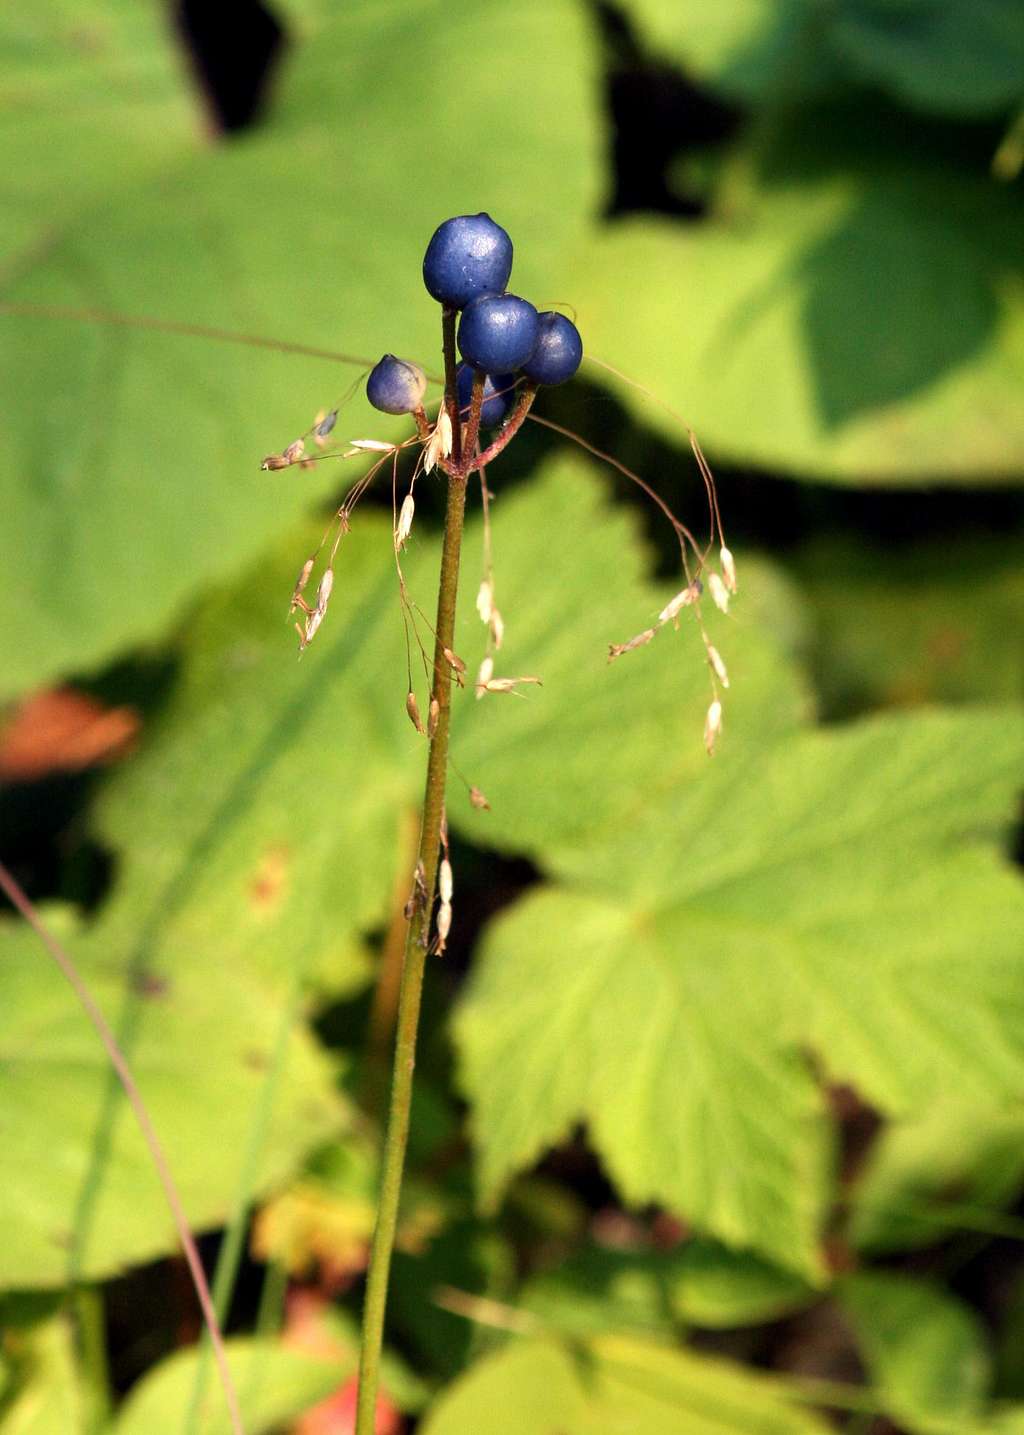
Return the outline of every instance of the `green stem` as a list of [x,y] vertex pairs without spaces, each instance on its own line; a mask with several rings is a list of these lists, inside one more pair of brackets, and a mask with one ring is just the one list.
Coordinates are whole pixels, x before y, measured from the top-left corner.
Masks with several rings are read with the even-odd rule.
[[92,1435],[99,1435],[108,1429],[111,1416],[111,1397],[106,1345],[103,1297],[101,1288],[89,1285],[79,1285],[74,1290],[72,1299],[77,1329],[79,1357],[84,1380],[85,1429]]
[[364,1307],[355,1435],[373,1435],[389,1273],[396,1231],[402,1177],[408,1134],[417,1030],[439,862],[449,738],[451,670],[443,649],[452,650],[467,478],[462,469],[461,433],[454,384],[454,314],[443,312],[447,400],[453,416],[453,458],[457,466],[448,481],[447,507],[438,601],[432,696],[438,705],[438,717],[429,752],[412,911],[407,932],[401,983],[390,1105],[385,1141],[376,1226],[371,1246]]
[[[292,970],[291,985],[280,1014],[273,1052],[260,1091],[244,1148],[233,1210],[218,1257],[212,1291],[213,1305],[222,1329],[226,1322],[242,1257],[260,1163],[264,1155],[273,1109],[286,1065],[290,1039],[297,1017],[303,986],[303,966],[300,962]],[[204,1333],[197,1361],[184,1423],[184,1435],[194,1435],[198,1428],[209,1371],[212,1349],[208,1334]]]

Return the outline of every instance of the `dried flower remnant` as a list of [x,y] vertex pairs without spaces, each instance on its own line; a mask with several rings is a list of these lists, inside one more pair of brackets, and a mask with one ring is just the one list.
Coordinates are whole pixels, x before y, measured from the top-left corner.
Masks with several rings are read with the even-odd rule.
[[476,696],[478,700],[482,698],[487,690],[487,685],[493,676],[494,664],[493,660],[490,656],[486,656],[481,663],[478,672],[475,688]]
[[422,734],[427,733],[421,718],[415,693],[410,689],[406,697],[406,710],[409,717],[417,731]]
[[724,687],[728,689],[730,684],[727,669],[723,659],[715,646],[707,643],[707,654],[708,660],[715,674]]
[[396,549],[404,547],[410,535],[415,511],[415,502],[411,492],[404,497],[394,535],[394,540]]
[[728,613],[730,597],[730,592],[720,575],[716,572],[711,572],[708,577],[708,587],[716,607],[724,613]]
[[470,787],[469,792],[469,799],[472,806],[478,810],[490,811],[490,805],[484,794],[476,785]]
[[493,585],[489,579],[485,579],[481,581],[476,600],[476,608],[482,622],[486,625],[490,625],[493,612]]
[[[300,636],[300,655],[309,645],[322,623],[333,588],[334,572],[329,566],[322,576],[318,588],[316,606],[311,611],[307,611],[307,617],[305,627],[295,624]],[[300,606],[304,606],[300,599]]]
[[449,647],[443,647],[443,656],[453,671],[459,686],[464,686],[463,678],[467,670],[465,662]]
[[707,712],[704,728],[704,743],[709,757],[714,755],[716,741],[722,729],[722,703],[716,698],[710,705]]
[[648,628],[623,644],[609,644],[609,662],[623,655],[649,643],[655,637],[657,629],[653,628]]
[[519,676],[517,677],[489,677],[482,685],[484,691],[491,693],[505,693],[514,692],[520,685],[542,685],[542,680],[535,676]]
[[453,433],[451,419],[446,407],[442,404],[433,429],[424,447],[423,456],[423,465],[425,473],[430,474],[439,462],[451,456],[453,443]]
[[438,723],[440,707],[437,699],[433,698],[430,703],[428,711],[427,732],[428,738],[432,739],[436,732]]
[[735,564],[733,555],[729,549],[723,544],[720,549],[720,562],[725,585],[731,594],[735,594],[737,590],[737,581]]
[[336,408],[325,414],[321,411],[317,417],[314,428],[314,441],[319,448],[323,448],[335,426],[339,414]]
[[660,624],[675,620],[680,611],[687,606],[693,605],[700,598],[702,591],[702,586],[699,581],[694,580],[672,598],[669,602],[661,611],[658,616]]
[[305,563],[295,584],[290,603],[289,614],[293,613],[300,604],[300,600],[310,579],[315,562],[315,557],[310,557]]
[[348,444],[351,449],[361,452],[367,452],[392,453],[396,451],[396,445],[383,441],[372,439],[351,439]]

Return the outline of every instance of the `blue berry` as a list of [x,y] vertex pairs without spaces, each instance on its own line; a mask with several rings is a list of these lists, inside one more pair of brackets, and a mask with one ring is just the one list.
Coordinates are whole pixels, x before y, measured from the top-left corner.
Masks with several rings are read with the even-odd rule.
[[[481,427],[490,428],[498,426],[512,410],[516,397],[514,390],[515,374],[485,376],[480,419]],[[471,400],[473,377],[473,367],[464,364],[459,366],[457,373],[457,397],[460,410],[465,420]]]
[[476,299],[465,308],[459,325],[458,343],[461,354],[468,363],[491,374],[511,372],[520,368],[533,352],[539,333],[537,310],[528,301],[511,294],[492,294]]
[[539,333],[536,347],[522,366],[524,375],[536,384],[559,385],[573,377],[580,365],[583,353],[581,336],[575,325],[561,313],[546,311],[539,314]]
[[386,353],[373,369],[368,378],[366,388],[367,397],[372,406],[383,412],[391,414],[403,414],[411,412],[420,406],[426,387],[426,376],[419,366]]
[[484,212],[475,215],[459,216],[447,220],[438,227],[428,245],[423,263],[423,276],[427,290],[439,302],[453,308],[461,308],[480,295],[503,293],[511,272],[513,248],[509,235]]

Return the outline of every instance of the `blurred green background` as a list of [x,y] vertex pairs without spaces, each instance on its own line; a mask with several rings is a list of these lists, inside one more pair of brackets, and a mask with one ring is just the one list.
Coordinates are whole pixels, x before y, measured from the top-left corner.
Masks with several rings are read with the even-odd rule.
[[[528,426],[492,470],[495,582],[507,633],[499,670],[543,678],[524,700],[456,694],[449,807],[456,895],[450,952],[430,965],[408,1180],[392,1291],[380,1435],[742,1434],[1024,1431],[1024,904],[1020,882],[1024,583],[1024,9],[1019,0],[488,0],[267,1],[223,9],[135,0],[21,2],[0,16],[0,349],[2,446],[0,852],[70,948],[130,1056],[219,1285],[250,1434],[343,1435],[352,1429],[352,1378],[400,944],[426,748],[405,716],[406,657],[392,556],[389,475],[364,499],[341,549],[329,618],[300,663],[285,610],[295,577],[356,473],[351,463],[259,471],[386,350],[440,370],[438,313],[419,275],[426,240],[444,217],[487,209],[514,237],[513,289],[542,306],[573,305],[590,362],[536,411],[638,472],[700,533],[707,516],[684,425],[693,424],[712,463],[740,585],[730,613],[707,618],[732,678],[714,762],[700,743],[709,686],[692,624],[609,666],[606,647],[644,629],[680,584],[670,528],[619,471],[543,426]],[[0,1435],[227,1430],[160,1188],[91,1029],[32,935],[10,917],[0,927]],[[443,495],[423,480],[405,574],[415,601],[432,610]],[[482,570],[480,513],[472,501],[456,645],[474,673],[486,639],[471,602]],[[338,437],[400,437],[358,390],[341,409]],[[212,330],[329,351],[331,357],[225,340]]]

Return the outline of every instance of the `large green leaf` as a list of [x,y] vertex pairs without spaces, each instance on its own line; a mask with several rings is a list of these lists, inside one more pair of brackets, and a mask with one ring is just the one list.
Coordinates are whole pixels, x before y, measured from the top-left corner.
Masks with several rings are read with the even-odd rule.
[[991,1377],[991,1360],[979,1320],[969,1308],[934,1283],[882,1272],[868,1272],[844,1278],[838,1285],[838,1298],[853,1324],[866,1369],[887,1410],[905,1428],[924,1432],[961,1428],[981,1415]]
[[[322,1359],[278,1341],[263,1339],[236,1339],[227,1343],[228,1360],[239,1397],[246,1430],[251,1435],[277,1430],[332,1393],[354,1372],[358,1360],[354,1346],[347,1358]],[[115,1435],[150,1435],[156,1431],[183,1430],[195,1383],[197,1355],[195,1349],[178,1353],[159,1363],[132,1389],[114,1424]],[[228,1435],[231,1429],[222,1388],[212,1375],[206,1379],[206,1391],[197,1430],[203,1435]]]
[[[76,225],[90,209],[136,180],[185,159],[199,148],[201,123],[199,99],[189,97],[185,56],[174,52],[170,17],[165,8],[151,0],[53,0],[45,6],[10,8],[0,24],[0,150],[4,157],[4,202],[0,216],[0,280],[3,284],[40,263],[60,232]],[[50,404],[60,386],[59,382],[50,384]]]
[[923,110],[969,116],[999,114],[1021,99],[1021,68],[1024,63],[1024,15],[1015,0],[845,0],[823,6],[818,0],[721,0],[709,9],[696,0],[626,0],[626,10],[639,26],[641,37],[731,96],[747,100],[821,93],[827,85],[858,83],[876,86]]
[[982,1109],[955,1099],[930,1102],[915,1118],[890,1124],[875,1143],[853,1190],[850,1236],[859,1248],[867,1252],[882,1253],[926,1245],[948,1238],[963,1229],[992,1234],[1020,1231],[1014,1220],[1007,1231],[1001,1216],[1002,1208],[1014,1199],[1024,1183],[1024,1115],[1017,1104]]
[[[327,620],[301,663],[285,613],[294,578],[321,527],[292,535],[240,584],[210,597],[181,638],[181,665],[171,692],[140,753],[112,777],[99,805],[94,833],[118,858],[115,886],[90,929],[71,935],[74,952],[111,1016],[121,1027],[196,1223],[221,1220],[231,1200],[276,1024],[284,1019],[295,977],[341,995],[362,985],[369,973],[360,935],[388,919],[403,827],[419,798],[426,749],[404,713],[405,659],[388,524],[359,514],[337,562],[338,576]],[[543,481],[497,503],[494,530],[499,596],[508,622],[508,658],[542,672],[548,684],[527,702],[459,693],[454,755],[486,789],[493,778],[490,839],[511,843],[520,802],[511,795],[527,749],[574,714],[549,765],[582,745],[594,764],[612,763],[608,701],[653,739],[669,732],[679,762],[703,761],[699,712],[679,726],[679,687],[703,685],[699,644],[682,670],[669,632],[640,669],[606,668],[604,644],[658,610],[663,597],[641,582],[642,561],[631,522],[610,510],[579,468],[561,465]],[[26,936],[11,934],[12,958],[0,971],[8,1030],[3,1050],[25,1091],[8,1112],[0,1166],[10,1161],[9,1189],[26,1192],[17,1235],[5,1248],[5,1280],[35,1283],[59,1280],[67,1268],[66,1240],[89,1164],[103,1080],[103,1056],[59,979]],[[122,1111],[85,1265],[94,1274],[170,1247],[172,1236],[142,1148]],[[278,1103],[276,1133],[260,1188],[286,1172],[325,1129],[323,1061],[300,1032],[287,1067],[292,1085]],[[406,571],[411,590],[429,609],[438,553],[416,527]],[[457,646],[475,663],[484,639],[467,575]],[[643,771],[636,753],[596,807],[609,819],[632,803],[631,778]],[[792,726],[800,694],[783,678],[775,723]],[[581,540],[558,564],[558,582],[537,584],[537,571],[555,571],[563,533],[572,526]],[[521,848],[544,852],[548,839],[536,822],[520,835]],[[480,529],[468,532],[466,570],[474,569]],[[769,685],[771,657],[749,645]],[[573,790],[565,772],[558,804],[568,810]],[[90,1081],[75,1081],[75,1062],[87,1062]],[[451,820],[472,809],[452,796]],[[469,737],[477,729],[491,733],[474,751]],[[33,1045],[32,1034],[43,1024],[49,1044]]]
[[[884,1110],[908,1112],[946,1092],[977,1105],[1024,1090],[1024,1034],[1014,972],[1024,930],[1021,882],[992,850],[1012,811],[1024,742],[1018,716],[932,715],[734,746],[703,776],[642,793],[633,814],[606,827],[582,821],[574,841],[552,859],[568,883],[533,894],[492,927],[456,1026],[464,1086],[473,1101],[482,1189],[493,1201],[508,1178],[585,1120],[609,1171],[629,1200],[664,1202],[731,1244],[750,1247],[810,1275],[821,1270],[815,1242],[828,1194],[828,1128],[809,1054]],[[988,940],[976,942],[976,912],[988,913]]]
[[21,1329],[7,1329],[4,1336],[4,1352],[10,1363],[10,1389],[0,1388],[0,1435],[73,1435],[85,1429],[85,1397],[75,1367],[72,1327],[67,1315],[57,1315],[50,1319]]
[[1024,697],[1024,638],[1018,634],[1017,617],[1024,602],[1024,582],[1015,541],[967,539],[953,543],[930,541],[878,554],[850,541],[823,540],[802,547],[792,562],[809,602],[811,666],[827,712],[840,716],[881,706],[917,706],[926,703],[988,700],[1019,701]]
[[[513,284],[540,300],[549,297],[561,254],[574,247],[597,200],[598,123],[589,26],[573,0],[528,0],[513,12],[496,0],[461,11],[435,0],[382,4],[363,0],[319,23],[312,15],[284,65],[266,128],[170,164],[161,137],[156,177],[140,182],[134,161],[120,177],[127,130],[133,155],[148,133],[126,108],[89,132],[89,173],[100,171],[111,196],[69,217],[62,203],[40,200],[47,245],[27,249],[2,283],[3,299],[119,310],[297,339],[373,358],[390,349],[439,367],[439,310],[423,289],[419,270],[426,240],[445,215],[487,208],[510,229],[518,249]],[[285,445],[346,387],[356,370],[163,335],[2,316],[5,555],[1,584],[10,636],[2,655],[2,692],[10,693],[73,665],[81,670],[160,630],[197,586],[253,558],[280,524],[338,481],[330,465],[271,477],[258,473],[260,457]],[[57,136],[75,129],[71,116],[26,141],[35,175],[47,175]],[[338,437],[377,435],[388,425],[359,399],[339,419]],[[529,76],[529,100],[494,81],[486,56]],[[54,51],[33,29],[32,64],[44,72]],[[438,75],[459,75],[457,87],[438,83]],[[99,68],[84,83],[103,85]]]
[[[0,1178],[4,1191],[5,1237],[0,1255],[0,1285],[41,1286],[62,1284],[72,1271],[87,1278],[100,1277],[175,1249],[176,1235],[145,1144],[109,1070],[105,1053],[73,994],[32,933],[7,921],[0,930],[0,1059],[6,1096],[0,1122]],[[73,929],[61,933],[98,1003],[121,1037],[193,1226],[220,1224],[230,1212],[240,1181],[245,1141],[285,1019],[274,988],[246,962],[221,961],[214,947],[181,948],[173,965],[160,968],[134,960],[127,948],[108,944],[101,933]],[[257,1193],[283,1180],[313,1144],[344,1130],[344,1111],[333,1092],[332,1068],[301,1026],[287,1039],[284,1076],[278,1087],[254,1183]]]
[[[801,111],[760,158],[759,179],[739,196],[724,194],[711,216],[698,225],[640,217],[623,220],[597,234],[573,265],[573,288],[591,353],[609,361],[681,409],[707,446],[723,457],[841,482],[918,484],[926,480],[1013,480],[1024,471],[1024,421],[1019,396],[1024,366],[1024,313],[1018,197],[941,148],[918,139],[893,149],[890,115],[849,108]],[[648,420],[674,431],[664,412],[623,387],[622,394]],[[623,284],[622,275],[642,276],[642,282]]]
[[768,1380],[730,1365],[667,1347],[608,1335],[575,1347],[535,1340],[517,1342],[495,1356],[482,1360],[442,1395],[423,1425],[423,1435],[473,1435],[482,1430],[498,1435],[601,1435],[620,1430],[635,1435],[724,1435],[821,1435],[825,1427],[814,1415],[782,1399]]
[[717,1242],[694,1237],[674,1251],[620,1251],[590,1245],[553,1270],[534,1277],[520,1289],[518,1306],[540,1319],[544,1327],[566,1336],[587,1336],[604,1333],[672,1335],[675,1322],[719,1329],[760,1323],[800,1307],[814,1297],[814,1292],[797,1277],[746,1252],[734,1252]]

